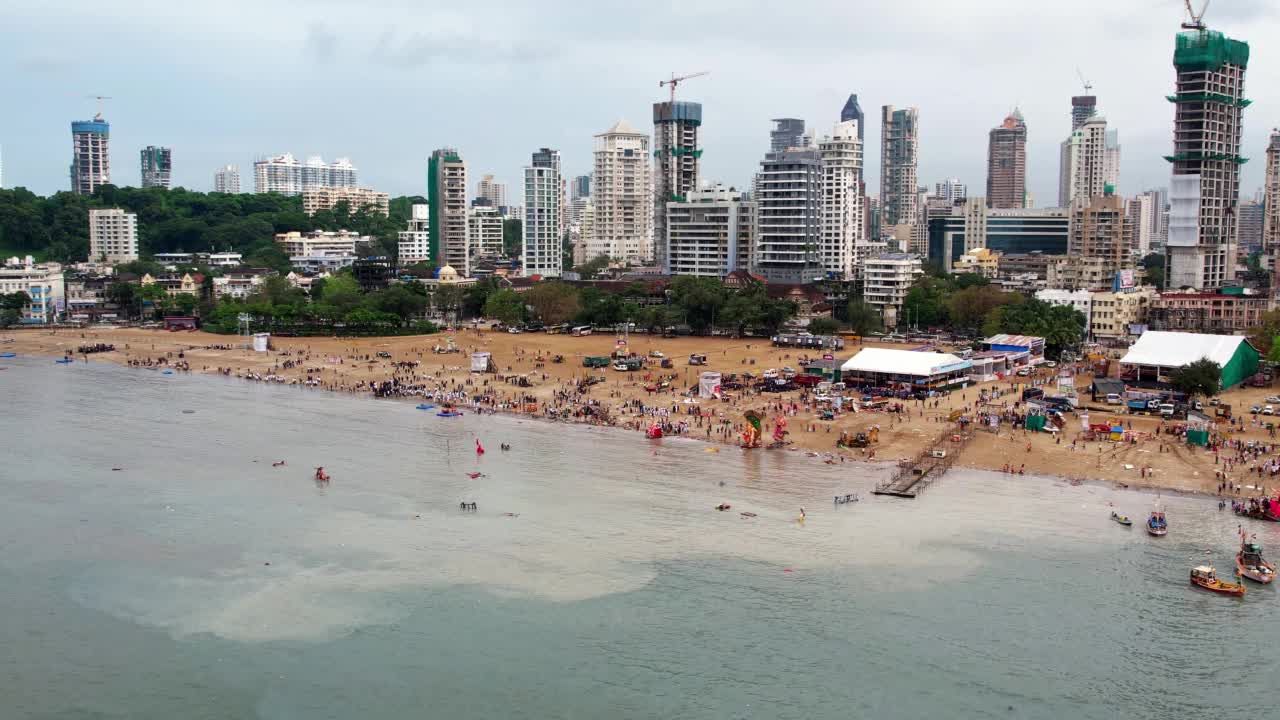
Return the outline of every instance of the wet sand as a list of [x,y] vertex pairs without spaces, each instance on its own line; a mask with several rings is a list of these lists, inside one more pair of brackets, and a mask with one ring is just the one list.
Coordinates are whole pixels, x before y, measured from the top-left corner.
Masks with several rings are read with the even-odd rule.
[[[577,337],[539,333],[513,334],[471,329],[428,336],[360,338],[272,338],[272,352],[258,353],[243,349],[244,338],[196,332],[93,328],[82,331],[25,329],[0,333],[0,351],[59,357],[84,345],[109,342],[117,350],[88,355],[89,362],[137,363],[162,359],[175,364],[180,352],[193,373],[275,375],[291,384],[309,379],[320,389],[370,394],[362,383],[384,381],[398,374],[393,362],[419,362],[416,368],[399,370],[400,380],[455,387],[473,379],[472,392],[479,386],[469,371],[471,351],[491,351],[499,374],[487,377],[491,388],[511,400],[531,395],[541,410],[555,402],[554,395],[588,374],[602,374],[582,367],[584,356],[610,354],[617,339],[611,334]],[[1245,486],[1240,495],[1258,494],[1252,487],[1280,485],[1280,480],[1252,473],[1250,460],[1226,469],[1226,450],[1216,464],[1214,453],[1180,444],[1174,436],[1158,434],[1159,419],[1125,415],[1101,406],[1090,410],[1091,423],[1121,418],[1141,437],[1136,443],[1086,442],[1081,435],[1079,415],[1071,416],[1061,439],[1050,433],[1029,433],[1003,426],[998,434],[978,430],[957,465],[999,471],[1003,468],[1082,481],[1105,481],[1132,486],[1217,494],[1220,470],[1236,484]],[[867,460],[890,461],[914,457],[947,431],[946,415],[954,409],[973,406],[980,390],[1000,388],[1007,392],[995,401],[1012,407],[1028,377],[981,384],[925,404],[909,401],[904,414],[865,411],[841,414],[833,421],[820,420],[802,401],[799,393],[733,394],[729,401],[701,400],[698,407],[737,427],[747,409],[767,410],[766,440],[780,405],[800,404],[796,411],[785,410],[792,449],[820,454],[830,462]],[[623,402],[638,400],[648,406],[679,406],[671,421],[685,420],[684,390],[695,385],[702,370],[759,373],[768,368],[799,367],[799,358],[817,351],[770,347],[767,340],[689,337],[665,338],[640,334],[630,336],[630,349],[641,355],[657,349],[673,361],[673,369],[660,369],[656,360],[643,372],[602,371],[607,381],[591,387],[587,396],[613,411],[611,424],[638,427],[648,424],[642,417],[619,414]],[[1232,433],[1231,438],[1276,443],[1265,428],[1249,423],[1248,407],[1278,391],[1264,388],[1228,391],[1222,399],[1246,418],[1246,429]],[[866,451],[836,449],[839,433],[864,431],[879,427],[879,441]],[[694,427],[687,438],[735,443],[735,431],[707,434],[705,427]],[[1089,374],[1076,378],[1082,405],[1088,405]],[[496,378],[527,374],[532,386],[523,388]],[[436,354],[432,348],[446,345],[451,337],[460,352]],[[690,353],[707,354],[707,366],[689,366]],[[859,350],[856,345],[835,354],[842,361]],[[658,392],[645,389],[664,379],[671,386]],[[234,349],[208,349],[212,346],[238,346]]]

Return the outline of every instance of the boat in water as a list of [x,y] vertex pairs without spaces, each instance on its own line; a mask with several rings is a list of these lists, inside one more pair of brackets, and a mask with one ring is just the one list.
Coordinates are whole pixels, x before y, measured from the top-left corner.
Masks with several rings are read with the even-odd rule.
[[1280,522],[1280,500],[1266,497],[1232,500],[1232,511],[1239,516],[1274,522]]
[[1152,511],[1148,519],[1146,526],[1147,532],[1153,536],[1162,536],[1166,535],[1168,530],[1167,521],[1163,512],[1159,511]]
[[1274,581],[1276,574],[1275,565],[1262,558],[1262,546],[1253,538],[1246,537],[1242,532],[1242,542],[1240,550],[1237,554],[1236,559],[1237,572],[1240,576],[1261,584],[1268,584]]
[[1111,519],[1121,525],[1126,526],[1132,526],[1132,521],[1127,516],[1119,514],[1113,511],[1111,514]]
[[1246,591],[1243,585],[1223,581],[1217,577],[1216,572],[1211,566],[1198,566],[1190,571],[1190,582],[1194,585],[1213,592],[1240,597],[1244,595]]

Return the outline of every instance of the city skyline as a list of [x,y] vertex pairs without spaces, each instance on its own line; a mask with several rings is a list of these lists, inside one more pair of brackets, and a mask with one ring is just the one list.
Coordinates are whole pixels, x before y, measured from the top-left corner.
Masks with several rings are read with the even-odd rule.
[[[0,49],[0,90],[15,109],[0,121],[0,141],[6,145],[6,186],[24,186],[43,195],[66,189],[67,123],[94,116],[93,92],[107,94],[103,116],[112,126],[113,181],[138,186],[135,154],[148,144],[170,146],[184,159],[174,170],[173,185],[209,191],[213,170],[229,164],[251,167],[254,158],[284,149],[357,159],[364,185],[395,194],[425,194],[425,167],[432,148],[457,147],[476,171],[516,188],[529,147],[560,148],[568,177],[590,170],[592,135],[622,119],[648,134],[651,106],[666,94],[656,83],[672,70],[712,72],[678,88],[677,99],[702,103],[709,128],[699,143],[709,151],[699,178],[745,189],[768,147],[769,118],[796,116],[815,129],[834,125],[849,94],[857,93],[873,137],[881,131],[874,109],[886,104],[920,107],[919,185],[955,176],[973,189],[985,185],[986,141],[992,120],[1019,106],[1033,131],[1027,146],[1028,189],[1042,206],[1056,196],[1058,141],[1069,133],[1070,97],[1083,93],[1075,66],[1092,82],[1100,111],[1126,148],[1118,192],[1127,195],[1168,184],[1169,128],[1173,41],[1183,14],[1180,1],[1117,9],[1099,1],[1031,9],[1008,1],[967,9],[918,0],[887,9],[809,2],[804,6],[835,21],[815,29],[812,41],[747,52],[745,44],[769,31],[767,15],[717,6],[674,10],[671,16],[719,27],[706,41],[686,47],[646,38],[630,56],[611,54],[602,62],[575,64],[576,55],[618,38],[584,36],[553,52],[523,40],[538,28],[565,35],[573,26],[550,28],[548,14],[514,6],[498,20],[467,11],[426,11],[395,0],[375,2],[404,16],[396,25],[431,27],[416,34],[370,19],[367,13],[330,5],[311,23],[300,23],[276,3],[230,3],[244,12],[233,23],[202,8],[171,9],[144,22],[70,0],[14,9]],[[1280,30],[1280,9],[1260,0],[1225,2],[1209,7],[1208,26],[1253,44],[1243,155],[1260,160],[1244,166],[1242,188],[1247,195],[1262,184],[1262,159],[1271,127],[1280,126],[1280,98],[1266,93],[1280,81],[1280,56],[1267,52],[1266,39]],[[219,50],[226,42],[242,42],[248,50],[236,61],[281,68],[299,79],[295,86],[245,85]],[[170,22],[197,74],[179,77],[174,64],[155,65],[148,22]],[[999,69],[1002,82],[964,84],[928,71],[937,57],[963,58],[973,74]],[[293,108],[311,106],[337,73],[345,94],[315,121],[300,122]],[[519,106],[525,96],[549,108],[567,103],[572,113],[522,112],[519,133],[505,128],[503,106]],[[251,43],[255,23],[296,27],[293,44]],[[868,142],[865,166],[869,194],[879,189],[879,147]],[[458,112],[436,114],[425,98],[451,92]],[[854,42],[835,31],[870,24],[884,30]],[[50,53],[48,46],[72,38],[84,58]],[[1096,33],[1083,39],[1066,25],[1087,18]],[[390,113],[368,113],[359,109],[391,99]],[[351,37],[367,38],[372,52],[349,50]],[[407,97],[398,86],[412,79],[423,92]],[[1032,62],[1010,63],[1010,48],[1020,48]],[[891,64],[902,70],[891,74],[855,70]],[[98,33],[100,22],[120,23],[118,33]],[[65,27],[50,21],[70,8]],[[643,19],[665,27],[671,17]],[[621,12],[607,3],[601,14]],[[436,32],[450,37],[441,47]]]

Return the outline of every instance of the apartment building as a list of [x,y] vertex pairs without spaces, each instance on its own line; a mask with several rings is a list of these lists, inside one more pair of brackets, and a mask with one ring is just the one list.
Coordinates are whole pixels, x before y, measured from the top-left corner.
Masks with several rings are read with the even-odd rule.
[[118,208],[89,210],[90,236],[90,245],[89,260],[114,264],[130,262],[139,259],[137,215]]
[[918,278],[924,274],[921,259],[917,256],[904,253],[886,253],[867,259],[864,271],[864,298],[866,302],[879,310],[883,319],[885,327],[894,327],[903,322],[911,322],[910,318],[902,317],[902,310],[906,295]]
[[692,191],[681,201],[672,201],[666,204],[667,216],[664,224],[669,230],[669,274],[719,278],[737,270],[749,270],[753,249],[756,207],[752,201],[743,201],[741,193],[720,184],[710,188]]

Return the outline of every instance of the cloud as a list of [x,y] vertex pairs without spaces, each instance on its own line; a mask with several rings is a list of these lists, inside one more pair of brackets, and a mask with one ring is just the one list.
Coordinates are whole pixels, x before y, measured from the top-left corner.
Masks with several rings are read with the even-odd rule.
[[375,63],[395,69],[412,70],[441,63],[475,65],[525,64],[546,61],[557,56],[553,48],[494,42],[490,39],[457,35],[449,32],[413,32],[404,34],[389,28],[379,36],[370,54],[370,59]]
[[335,59],[339,43],[339,36],[330,30],[324,23],[314,22],[308,25],[303,44],[303,52],[308,59],[325,64],[330,63]]

